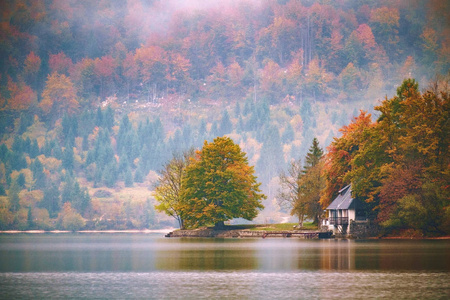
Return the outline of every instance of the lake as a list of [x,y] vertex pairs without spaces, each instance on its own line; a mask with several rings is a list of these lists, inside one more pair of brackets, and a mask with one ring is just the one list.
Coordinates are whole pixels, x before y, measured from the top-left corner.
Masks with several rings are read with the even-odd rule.
[[450,240],[304,240],[293,238],[244,239],[193,239],[164,238],[162,233],[141,234],[119,233],[82,233],[78,234],[0,234],[0,299],[40,298],[89,299],[297,299],[383,298],[388,299],[450,299]]

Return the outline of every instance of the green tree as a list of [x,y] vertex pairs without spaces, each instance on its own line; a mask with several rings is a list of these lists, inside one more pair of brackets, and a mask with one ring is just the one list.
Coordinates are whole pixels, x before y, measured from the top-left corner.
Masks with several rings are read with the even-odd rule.
[[16,212],[20,209],[20,205],[19,201],[20,201],[19,195],[20,189],[19,183],[18,183],[16,178],[12,180],[8,193],[8,199],[10,204],[10,208],[11,212]]
[[381,113],[376,123],[370,122],[370,116],[363,113],[351,124],[342,128],[343,135],[332,143],[328,154],[326,175],[327,184],[322,201],[326,205],[329,199],[334,198],[333,193],[346,184],[352,183],[353,196],[365,200],[368,208],[372,208],[372,214],[377,216],[376,220],[390,232],[397,230],[401,231],[413,229],[424,235],[448,233],[448,216],[446,212],[450,206],[448,188],[450,173],[448,167],[450,161],[448,132],[450,132],[449,115],[449,102],[448,89],[439,90],[438,86],[421,94],[415,79],[407,79],[400,85],[395,96],[390,99],[386,99],[378,106],[374,108]]
[[62,163],[63,168],[70,173],[72,173],[74,166],[74,153],[73,148],[70,143],[68,143],[65,148],[63,152]]
[[103,124],[103,126],[109,130],[111,130],[114,125],[114,112],[110,105],[108,105],[104,113]]
[[292,161],[287,172],[282,171],[279,176],[280,184],[280,188],[278,192],[277,199],[280,206],[290,210],[291,215],[297,215],[299,219],[299,224],[302,228],[305,216],[313,219],[315,224],[319,223],[322,212],[322,207],[320,203],[320,195],[325,185],[325,181],[322,174],[323,170],[323,151],[319,146],[319,141],[315,138],[305,158],[305,163],[303,167],[300,160]]
[[317,139],[318,138],[314,138],[311,146],[305,158],[305,162],[304,173],[305,173],[310,169],[314,167],[319,164],[320,161],[323,157],[323,149],[319,147],[319,143]]
[[24,174],[23,173],[19,173],[19,174],[16,179],[18,185],[20,189],[26,188],[25,187],[26,179]]
[[52,183],[51,185],[44,190],[44,194],[43,198],[39,203],[39,207],[47,209],[48,213],[51,218],[56,217],[60,209],[60,195],[57,184]]
[[31,165],[30,168],[33,173],[33,179],[35,180],[34,184],[34,188],[39,189],[43,189],[45,186],[46,181],[46,177],[44,173],[44,169],[42,164],[38,158],[37,157]]
[[229,137],[217,137],[212,143],[205,142],[202,150],[197,152],[195,157],[186,169],[186,174],[183,178],[182,205],[181,204],[182,213],[185,218],[185,226],[194,227],[213,224],[220,229],[228,219],[241,217],[250,221],[257,216],[258,210],[263,208],[261,202],[266,196],[260,192],[258,183],[252,166],[249,166],[246,154]]
[[230,120],[229,114],[227,110],[224,110],[221,121],[220,120],[220,125],[218,129],[219,134],[217,135],[221,136],[225,136],[224,135],[232,132],[233,128],[233,126]]
[[128,165],[126,168],[125,175],[125,177],[124,182],[126,187],[132,187],[133,185],[133,178],[132,174],[131,169]]
[[321,193],[325,185],[325,181],[323,175],[323,150],[319,146],[318,138],[314,138],[311,146],[305,158],[305,164],[303,170],[303,175],[300,180],[302,193],[301,194],[303,201],[307,203],[307,213],[308,217],[312,218],[315,224],[319,224],[323,209],[320,202]]
[[184,229],[184,219],[183,210],[181,209],[183,185],[182,180],[185,174],[186,168],[190,162],[190,158],[194,156],[194,150],[190,150],[180,155],[175,155],[169,162],[165,164],[163,168],[160,172],[160,177],[156,185],[155,192],[155,199],[159,202],[155,207],[158,211],[163,212],[176,219],[181,229]]
[[295,138],[295,133],[293,129],[293,128],[290,123],[287,123],[285,130],[282,136],[282,142],[285,144],[291,143]]

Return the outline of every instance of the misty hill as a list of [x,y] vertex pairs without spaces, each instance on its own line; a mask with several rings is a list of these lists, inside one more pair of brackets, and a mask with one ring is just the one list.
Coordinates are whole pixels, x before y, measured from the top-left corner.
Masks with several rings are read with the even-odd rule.
[[[444,1],[223,1],[207,4],[203,1],[2,1],[0,45],[0,156],[1,228],[27,228],[30,219],[41,222],[37,227],[52,227],[60,212],[70,216],[79,214],[88,219],[109,220],[121,220],[120,226],[129,227],[151,226],[155,221],[150,190],[160,168],[173,154],[192,147],[200,148],[204,141],[228,134],[246,152],[268,196],[265,219],[278,217],[279,207],[273,203],[279,171],[290,161],[304,156],[314,137],[318,138],[322,147],[326,147],[361,109],[373,112],[373,106],[386,96],[393,95],[403,79],[413,77],[425,84],[437,75],[447,74],[449,66],[448,4]],[[138,196],[127,198],[127,190]]]

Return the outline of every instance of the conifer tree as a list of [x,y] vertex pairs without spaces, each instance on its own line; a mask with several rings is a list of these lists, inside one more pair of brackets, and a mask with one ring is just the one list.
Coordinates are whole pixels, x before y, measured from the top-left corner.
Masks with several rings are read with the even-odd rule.
[[292,161],[287,172],[281,172],[279,176],[280,182],[280,188],[278,192],[277,200],[281,207],[290,210],[291,215],[297,215],[299,219],[299,226],[302,227],[305,215],[312,218],[315,224],[319,223],[322,212],[322,207],[320,203],[320,198],[322,190],[324,189],[325,181],[322,174],[323,164],[322,160],[323,156],[323,151],[319,146],[318,140],[315,137],[311,146],[305,158],[305,163],[302,167],[301,160]]
[[17,212],[20,208],[20,202],[19,204],[20,199],[19,197],[20,187],[17,181],[17,179],[13,179],[10,185],[10,187],[8,193],[8,198],[10,206],[10,211],[13,212]]
[[305,164],[304,169],[305,174],[310,168],[314,167],[319,163],[323,156],[323,150],[319,147],[319,143],[316,137],[314,137],[313,142],[305,158]]
[[60,194],[58,188],[55,183],[53,183],[44,190],[44,194],[43,198],[39,203],[39,207],[47,209],[48,213],[51,218],[56,217],[60,209]]
[[224,135],[232,132],[232,124],[230,120],[229,114],[227,110],[225,110],[222,115],[222,117],[219,128],[218,129],[218,136],[224,136]]

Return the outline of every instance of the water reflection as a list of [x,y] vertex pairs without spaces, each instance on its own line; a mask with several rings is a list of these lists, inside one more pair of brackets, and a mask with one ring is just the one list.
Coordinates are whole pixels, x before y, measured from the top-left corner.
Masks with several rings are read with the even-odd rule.
[[450,271],[450,255],[449,251],[450,241],[365,241],[343,240],[301,240],[293,238],[277,239],[167,239],[159,235],[139,234],[62,234],[60,235],[0,235],[0,272],[141,272],[164,271],[240,271],[289,272],[301,270],[316,270],[343,271],[366,270],[407,271],[407,270]]
[[200,239],[189,239],[171,240],[176,247],[163,248],[156,251],[156,268],[159,270],[251,270],[257,268],[256,252],[253,241],[216,239],[198,238]]

